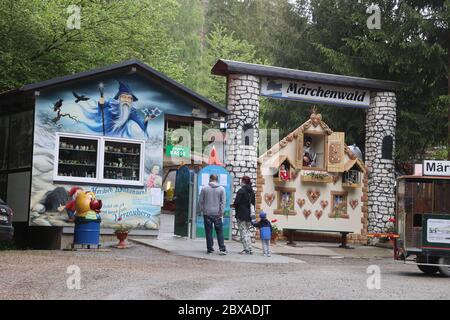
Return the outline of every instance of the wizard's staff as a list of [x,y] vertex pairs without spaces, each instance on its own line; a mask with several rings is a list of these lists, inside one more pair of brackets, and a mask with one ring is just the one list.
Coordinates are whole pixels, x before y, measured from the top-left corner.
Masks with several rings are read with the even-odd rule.
[[99,101],[100,108],[101,106],[102,119],[102,123],[103,135],[105,135],[105,128],[104,111],[104,84],[101,82],[99,85],[100,98],[101,104]]

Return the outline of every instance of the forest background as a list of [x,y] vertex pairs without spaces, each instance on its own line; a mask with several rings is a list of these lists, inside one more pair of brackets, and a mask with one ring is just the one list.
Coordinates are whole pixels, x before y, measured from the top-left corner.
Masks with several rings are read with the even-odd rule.
[[[225,78],[211,75],[211,67],[220,58],[305,70],[398,81],[404,84],[397,95],[396,159],[401,163],[414,162],[427,158],[444,159],[448,157],[450,111],[449,106],[450,81],[448,76],[450,68],[449,42],[450,0],[239,0],[1,0],[0,8],[0,93],[24,85],[131,59],[138,59],[217,103],[225,104]],[[298,102],[261,99],[260,128],[279,128],[281,138],[308,119],[311,106]],[[319,106],[323,119],[336,131],[346,131],[346,144],[356,144],[364,151],[365,127],[365,110],[331,106]],[[367,21],[372,14],[366,11],[374,3],[380,8],[381,26],[375,29],[368,28]],[[71,14],[68,9],[72,5],[80,7],[80,28],[67,28],[67,22]]]

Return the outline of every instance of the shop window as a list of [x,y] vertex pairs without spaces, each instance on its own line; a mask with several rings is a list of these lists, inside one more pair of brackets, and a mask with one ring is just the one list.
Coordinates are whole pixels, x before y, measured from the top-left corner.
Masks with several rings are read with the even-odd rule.
[[57,168],[57,177],[68,177],[69,179],[78,178],[85,180],[95,180],[97,177],[98,153],[99,139],[93,139],[74,137],[65,137],[61,136],[59,140],[59,144]]
[[382,145],[382,159],[392,160],[393,158],[393,140],[392,136],[386,136],[383,138]]
[[348,219],[349,217],[347,210],[348,206],[348,193],[346,192],[331,192],[331,212],[329,216],[331,218],[341,218]]
[[141,144],[137,143],[116,141],[109,141],[105,140],[103,175],[104,180],[127,181],[139,181],[141,166],[140,164],[141,160]]
[[277,192],[277,208],[278,209],[274,210],[274,214],[293,215],[297,214],[296,213],[294,205],[295,205],[295,188],[294,188],[275,187],[275,191]]
[[57,134],[57,139],[55,157],[54,181],[66,182],[99,183],[103,184],[132,185],[143,186],[143,159],[144,141],[98,137],[70,134]]
[[325,150],[325,136],[321,135],[308,135],[304,134],[303,151],[303,169],[325,170],[325,156],[324,158]]
[[442,180],[437,180],[436,182],[435,180],[434,191],[434,208],[433,212],[435,213],[450,214],[450,181]]
[[14,169],[27,168],[31,167],[32,155],[32,144],[33,136],[32,138],[33,122],[33,110],[12,114],[10,118],[9,140],[8,169]]

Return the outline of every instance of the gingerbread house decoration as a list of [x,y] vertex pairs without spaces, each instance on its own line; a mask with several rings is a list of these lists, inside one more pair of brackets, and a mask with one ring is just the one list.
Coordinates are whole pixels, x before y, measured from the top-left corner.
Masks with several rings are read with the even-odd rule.
[[344,142],[345,134],[341,132],[334,132],[322,120],[321,115],[313,111],[309,120],[296,129],[258,158],[257,179],[257,213],[264,210],[268,215],[269,219],[277,219],[277,226],[285,231],[290,230],[321,232],[347,232],[349,243],[365,243],[368,221],[367,198],[367,170],[362,160],[357,157]]

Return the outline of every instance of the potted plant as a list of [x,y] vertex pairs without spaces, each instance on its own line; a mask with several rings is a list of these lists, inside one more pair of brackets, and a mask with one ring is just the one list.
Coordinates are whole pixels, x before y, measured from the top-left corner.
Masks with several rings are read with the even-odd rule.
[[281,233],[281,231],[275,223],[277,222],[277,219],[273,219],[272,221],[271,219],[272,227],[271,242],[272,244],[276,244],[279,236]]
[[116,221],[119,223],[114,227],[115,231],[114,232],[116,236],[119,241],[118,245],[116,247],[121,249],[126,248],[127,248],[126,242],[125,241],[128,235],[130,228],[131,230],[130,226],[124,223],[122,217],[119,217]]

